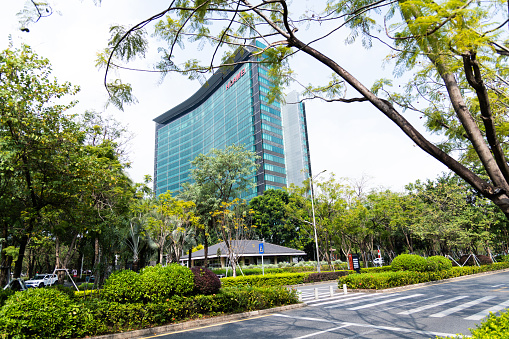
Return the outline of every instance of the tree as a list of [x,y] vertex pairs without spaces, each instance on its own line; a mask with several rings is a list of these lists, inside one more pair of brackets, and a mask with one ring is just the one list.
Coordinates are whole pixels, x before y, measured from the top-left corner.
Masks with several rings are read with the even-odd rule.
[[288,215],[287,206],[289,203],[289,193],[284,190],[277,190],[271,189],[266,191],[263,195],[255,197],[249,201],[249,206],[253,211],[252,222],[256,227],[254,231],[260,239],[264,239],[270,243],[283,246],[295,248],[299,248],[301,237],[298,224]]
[[[119,160],[115,135],[103,120],[91,119],[94,115],[88,114],[82,118],[66,111],[75,105],[75,101],[64,102],[67,97],[75,94],[79,89],[68,83],[61,84],[51,77],[51,67],[49,61],[34,54],[28,46],[23,45],[18,49],[11,47],[0,54],[0,220],[2,232],[8,244],[18,246],[18,258],[15,264],[14,276],[19,276],[23,267],[26,249],[32,237],[44,238],[49,237],[54,241],[55,259],[55,268],[66,268],[82,240],[89,236],[96,236],[97,242],[100,234],[104,235],[118,223],[120,214],[125,211],[130,197],[133,193],[131,182],[124,172],[126,164]],[[2,268],[0,282],[7,277],[7,272]],[[0,262],[6,263],[6,257],[3,252]],[[96,246],[96,259],[100,249]]]
[[207,266],[208,246],[208,233],[213,231],[213,220],[210,214],[219,209],[222,203],[228,203],[246,193],[254,187],[254,178],[258,165],[256,163],[259,157],[252,151],[246,150],[244,146],[231,145],[221,149],[212,149],[206,154],[201,154],[192,161],[191,177],[194,182],[191,184],[183,185],[184,189],[180,194],[184,199],[188,199],[196,202],[198,212],[200,216],[203,228],[201,228],[204,245],[204,256],[205,254],[204,266]]
[[[0,54],[0,152],[1,156],[0,171],[6,192],[10,192],[10,200],[15,203],[2,204],[3,208],[18,207],[15,211],[6,211],[2,214],[14,219],[20,228],[16,236],[19,244],[19,256],[15,267],[14,276],[20,276],[26,247],[30,236],[42,216],[42,210],[51,207],[61,207],[75,197],[79,190],[81,177],[76,175],[83,167],[80,145],[83,139],[77,124],[62,113],[74,105],[74,101],[66,105],[55,103],[62,97],[76,93],[77,89],[68,83],[60,84],[50,78],[50,69],[48,60],[39,57],[32,52],[28,46],[22,46],[21,49],[7,49]],[[3,226],[8,227],[8,221],[4,219]]]
[[228,258],[232,268],[233,277],[236,277],[236,268],[241,257],[244,255],[245,247],[247,243],[245,240],[249,239],[252,235],[253,228],[251,218],[254,211],[248,208],[246,202],[237,198],[230,202],[222,202],[219,209],[212,214],[217,224],[217,230],[221,241],[225,243]]
[[161,194],[153,204],[152,209],[148,215],[146,226],[147,231],[157,245],[159,252],[158,263],[163,263],[163,256],[168,241],[173,249],[174,259],[177,263],[183,253],[185,233],[190,233],[190,228],[196,225],[198,221],[194,214],[193,209],[195,206],[194,202],[180,200],[172,197],[170,192]]
[[[313,61],[332,70],[331,83],[303,87],[307,97],[346,103],[368,102],[398,126],[416,145],[442,163],[463,179],[478,192],[492,201],[509,217],[509,168],[506,157],[507,119],[505,113],[508,102],[507,63],[509,49],[504,42],[507,36],[504,18],[500,11],[505,9],[505,1],[499,0],[483,2],[448,0],[439,3],[422,0],[383,1],[332,0],[327,2],[322,11],[298,13],[298,5],[287,1],[209,0],[199,1],[179,0],[171,2],[166,9],[130,27],[112,26],[109,47],[99,56],[98,64],[106,68],[105,82],[111,101],[121,108],[123,103],[133,101],[131,86],[118,79],[108,81],[109,69],[126,67],[121,63],[132,61],[136,55],[143,56],[147,49],[146,28],[153,22],[153,34],[167,43],[167,48],[160,48],[161,60],[156,66],[163,76],[171,72],[180,72],[194,80],[202,73],[233,63],[233,54],[248,50],[259,58],[254,61],[270,65],[269,74],[274,82],[269,99],[280,98],[284,86],[295,80],[288,59],[298,53],[304,53]],[[371,84],[371,89],[341,65],[341,56],[326,55],[318,49],[316,42],[328,39],[333,44],[338,43],[332,33],[343,28],[351,30],[346,43],[361,39],[364,46],[371,47],[375,41],[392,48],[387,60],[395,60],[395,74],[400,75],[411,70],[410,80],[403,92],[391,92],[392,80],[382,79]],[[427,128],[446,137],[446,142],[436,145],[426,138],[401,114],[401,110],[415,110],[423,116]],[[209,58],[202,63],[194,58],[180,64],[176,63],[176,46],[183,47],[189,41],[198,43],[201,49],[207,41],[213,46],[205,51]],[[297,28],[301,25],[312,27],[313,38],[305,42]],[[347,98],[347,89],[354,89],[360,96]],[[253,43],[255,39],[264,43],[266,48]],[[422,100],[430,104],[423,108]],[[455,151],[461,154],[458,160]],[[217,58],[219,52],[223,57]]]

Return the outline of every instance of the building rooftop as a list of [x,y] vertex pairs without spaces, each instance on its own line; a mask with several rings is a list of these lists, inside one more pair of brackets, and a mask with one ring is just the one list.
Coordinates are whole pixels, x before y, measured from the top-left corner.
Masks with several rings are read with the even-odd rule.
[[[259,240],[240,240],[238,241],[232,241],[235,252],[240,254],[240,256],[247,257],[260,256],[259,249],[259,245],[263,242]],[[268,256],[302,256],[307,254],[303,251],[294,249],[265,242],[264,243],[264,251],[263,255]],[[227,253],[228,253],[225,242],[221,242],[208,248],[208,257],[209,259],[221,257],[227,257]],[[192,253],[192,259],[195,260],[204,259],[204,249]],[[188,255],[181,257],[181,260],[188,260]]]

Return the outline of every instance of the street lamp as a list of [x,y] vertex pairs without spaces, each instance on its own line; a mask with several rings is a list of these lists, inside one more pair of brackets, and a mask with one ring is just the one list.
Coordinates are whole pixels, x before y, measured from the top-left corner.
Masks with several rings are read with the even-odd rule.
[[319,253],[317,237],[316,224],[315,218],[314,201],[313,184],[313,180],[321,174],[327,171],[323,170],[314,177],[310,177],[311,196],[312,208],[313,224],[315,241],[317,258],[317,265],[318,263],[317,269],[319,274],[321,271],[319,257]]

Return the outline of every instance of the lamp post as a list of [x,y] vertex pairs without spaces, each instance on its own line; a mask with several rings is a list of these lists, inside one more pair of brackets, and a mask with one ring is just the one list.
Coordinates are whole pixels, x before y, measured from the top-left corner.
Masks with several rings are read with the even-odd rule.
[[319,256],[319,251],[317,237],[316,225],[315,216],[314,203],[313,180],[321,174],[325,172],[327,170],[323,170],[314,177],[314,178],[310,176],[311,197],[312,207],[313,224],[314,232],[315,243],[316,247],[317,261],[318,266],[317,267],[317,272],[319,273],[321,272]]

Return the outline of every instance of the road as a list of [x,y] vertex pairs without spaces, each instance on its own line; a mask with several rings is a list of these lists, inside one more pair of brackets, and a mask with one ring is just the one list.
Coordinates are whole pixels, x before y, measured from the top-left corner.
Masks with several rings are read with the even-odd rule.
[[[458,333],[469,334],[468,328],[472,328],[490,313],[509,307],[509,271],[494,274],[474,277],[463,280],[438,284],[390,293],[337,293],[331,298],[329,294],[329,284],[301,287],[303,300],[308,306],[304,308],[247,319],[242,321],[213,325],[201,328],[157,336],[157,338],[175,339],[180,338],[261,338],[374,338],[378,339],[393,338],[431,338],[437,336],[451,336]],[[319,288],[319,300],[314,299],[314,287]]]

